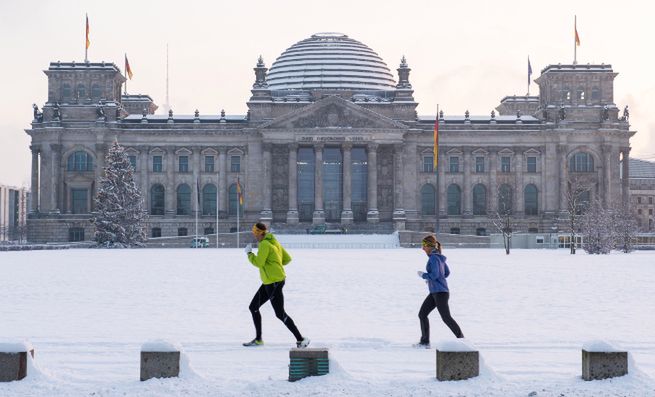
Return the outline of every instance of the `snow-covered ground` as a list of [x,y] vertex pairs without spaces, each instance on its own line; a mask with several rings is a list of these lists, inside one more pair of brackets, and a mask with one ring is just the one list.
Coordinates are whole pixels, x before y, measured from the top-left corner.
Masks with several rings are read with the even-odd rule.
[[[330,375],[288,383],[288,351],[294,342],[292,336],[276,318],[270,305],[262,307],[265,347],[245,348],[240,345],[255,336],[247,306],[259,285],[258,272],[246,260],[242,250],[226,249],[95,250],[91,249],[0,253],[0,342],[29,340],[35,348],[38,373],[33,368],[28,380],[0,384],[0,396],[425,396],[655,396],[655,252],[615,253],[606,256],[570,255],[564,250],[513,250],[509,257],[501,250],[445,250],[451,270],[451,310],[470,343],[478,347],[484,363],[480,377],[466,381],[438,382],[435,378],[435,350],[417,350],[410,347],[420,336],[417,312],[428,290],[415,271],[423,268],[427,257],[418,249],[338,250],[292,249],[285,290],[286,309],[314,347],[330,347]],[[142,343],[159,338],[181,344],[194,369],[181,378],[139,382],[139,353]],[[631,352],[630,375],[610,380],[586,382],[581,379],[581,345],[592,340],[604,340]],[[454,338],[435,312],[431,316],[433,344]]]

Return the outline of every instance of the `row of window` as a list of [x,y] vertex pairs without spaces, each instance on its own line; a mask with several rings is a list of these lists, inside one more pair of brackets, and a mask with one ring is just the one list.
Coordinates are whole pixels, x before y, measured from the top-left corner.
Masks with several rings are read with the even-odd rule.
[[[199,201],[199,210],[202,215],[216,215],[217,211],[217,187],[213,184],[207,184],[202,189]],[[192,215],[192,192],[191,187],[187,184],[180,184],[176,190],[176,215]],[[165,189],[163,185],[159,184],[154,184],[150,190],[150,215],[164,215],[165,211]],[[231,184],[228,189],[228,215],[237,215],[238,196],[236,184]],[[242,207],[239,205],[239,212],[242,212]]]
[[101,85],[97,83],[92,83],[90,93],[85,84],[79,83],[75,86],[75,93],[73,96],[73,85],[69,83],[65,82],[61,86],[61,95],[62,99],[69,99],[71,98],[84,99],[88,98],[99,99],[102,97],[102,89]]
[[[574,172],[594,172],[594,160],[591,154],[584,152],[580,152],[573,155],[569,161],[569,171]],[[463,165],[461,163],[461,156],[448,156],[448,172],[453,173],[457,173],[462,172]],[[537,173],[537,157],[529,155],[526,159],[526,169],[527,173]],[[500,156],[500,172],[505,173],[511,172],[511,156]],[[486,172],[486,164],[484,156],[476,156],[474,159],[476,173],[482,173]],[[423,172],[433,172],[434,168],[433,157],[432,155],[423,156]]]
[[[637,196],[637,204],[641,204],[646,202],[645,201],[644,199],[642,202],[642,198],[641,196]],[[653,204],[653,197],[648,197],[648,204]],[[643,198],[645,199],[645,197]]]
[[[583,101],[587,98],[587,91],[585,87],[579,86],[575,91],[575,99]],[[561,97],[562,101],[571,101],[573,92],[569,87],[564,87],[561,91]],[[593,87],[591,90],[591,101],[600,101],[601,97],[601,91],[599,87]]]
[[[473,215],[487,215],[488,211],[487,189],[485,185],[478,184],[473,187],[472,204]],[[462,191],[458,184],[450,184],[447,189],[447,215],[462,215]],[[436,192],[434,186],[430,184],[425,184],[421,189],[421,215],[436,215]],[[497,211],[501,214],[512,214],[514,209],[513,202],[513,189],[510,185],[504,184],[498,188],[498,196]],[[524,189],[524,211],[526,215],[538,215],[538,190],[535,185],[529,184]]]

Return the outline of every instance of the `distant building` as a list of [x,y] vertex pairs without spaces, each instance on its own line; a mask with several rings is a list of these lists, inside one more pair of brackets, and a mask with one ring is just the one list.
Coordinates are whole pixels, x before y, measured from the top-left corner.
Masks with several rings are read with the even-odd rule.
[[[611,203],[629,200],[628,165],[631,132],[627,108],[622,114],[613,99],[615,73],[610,64],[547,65],[536,80],[540,95],[527,97],[505,96],[496,110],[484,115],[454,114],[454,108],[434,116],[417,116],[409,65],[403,56],[394,76],[385,62],[366,45],[339,33],[318,33],[287,48],[268,69],[260,57],[254,68],[254,81],[246,115],[228,115],[217,109],[209,114],[176,115],[172,109],[163,116],[153,114],[157,107],[150,96],[120,95],[125,78],[114,63],[51,63],[45,73],[48,79],[48,98],[41,111],[35,109],[31,128],[25,131],[31,136],[33,199],[30,218],[30,241],[74,241],[92,238],[93,225],[89,222],[108,147],[116,138],[128,151],[149,212],[148,231],[150,236],[173,236],[191,234],[198,196],[201,232],[227,232],[235,229],[237,209],[245,224],[261,220],[273,224],[277,231],[303,231],[316,224],[362,232],[402,230],[433,231],[438,215],[442,233],[487,235],[495,230],[493,220],[500,207],[513,212],[516,232],[555,232],[566,229],[566,197],[572,177],[589,187],[585,197]],[[439,118],[438,185],[433,167],[433,126]],[[242,207],[237,197],[237,177],[246,196]]]
[[637,221],[640,232],[655,232],[655,162],[653,162],[632,158],[629,163],[630,171],[630,191],[631,193],[630,204]]
[[29,192],[24,188],[19,188],[2,185],[0,185],[0,241],[25,241],[27,237],[27,231],[26,222],[29,205]]

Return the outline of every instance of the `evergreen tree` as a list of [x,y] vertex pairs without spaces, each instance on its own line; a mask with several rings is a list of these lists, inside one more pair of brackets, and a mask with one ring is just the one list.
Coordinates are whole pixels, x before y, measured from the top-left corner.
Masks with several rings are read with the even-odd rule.
[[146,217],[143,205],[143,198],[134,180],[133,173],[133,168],[122,146],[115,140],[106,158],[106,164],[96,200],[97,214],[92,220],[96,227],[94,239],[100,247],[121,247],[142,246],[146,238],[144,221]]

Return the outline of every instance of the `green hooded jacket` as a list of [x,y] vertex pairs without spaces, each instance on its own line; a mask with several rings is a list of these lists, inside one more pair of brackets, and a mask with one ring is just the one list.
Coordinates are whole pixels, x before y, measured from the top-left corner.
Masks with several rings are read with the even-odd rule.
[[291,260],[290,256],[271,233],[267,233],[262,241],[259,242],[257,254],[248,253],[248,258],[251,263],[259,269],[263,284],[267,285],[284,280],[286,276],[283,266],[287,265]]

